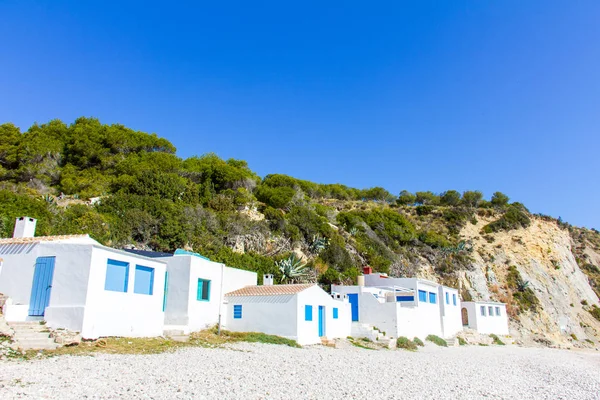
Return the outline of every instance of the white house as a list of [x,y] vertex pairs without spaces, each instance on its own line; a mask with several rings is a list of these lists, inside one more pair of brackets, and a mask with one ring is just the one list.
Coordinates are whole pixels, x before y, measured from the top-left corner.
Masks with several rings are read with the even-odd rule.
[[224,320],[224,293],[230,292],[243,287],[257,284],[257,274],[254,272],[228,267],[223,264],[214,262],[198,254],[182,251],[176,251],[174,255],[158,259],[167,263],[167,289],[165,313],[165,330],[180,330],[187,333],[204,329],[218,324],[219,320]]
[[166,262],[132,254],[103,246],[86,235],[34,237],[35,219],[24,217],[17,219],[13,238],[0,239],[0,256],[4,260],[0,275],[0,292],[10,297],[4,307],[5,318],[9,321],[45,320],[49,327],[67,329],[80,332],[83,338],[93,339],[102,336],[128,336],[132,337],[157,336],[162,335],[164,315],[163,311]]
[[348,286],[332,285],[332,292],[347,295],[352,308],[353,334],[358,335],[360,331],[360,324],[366,324],[376,327],[391,337],[405,336],[410,338],[415,337],[424,338],[430,334],[448,338],[452,337],[462,330],[460,304],[460,298],[457,290],[426,280],[414,278],[390,278],[385,275],[371,272],[371,268],[365,267],[364,275],[360,277],[358,286]]
[[509,335],[508,318],[506,311],[506,307],[505,303],[477,301],[478,302],[462,302],[462,325],[483,334]]
[[350,335],[351,326],[350,315],[350,305],[345,297],[337,300],[332,297],[315,284],[272,285],[272,275],[266,275],[264,280],[265,286],[249,286],[226,294],[227,319],[224,328],[231,331],[246,332],[261,332],[293,339],[301,345],[315,344],[320,343],[322,338],[332,339],[337,338],[344,338]]

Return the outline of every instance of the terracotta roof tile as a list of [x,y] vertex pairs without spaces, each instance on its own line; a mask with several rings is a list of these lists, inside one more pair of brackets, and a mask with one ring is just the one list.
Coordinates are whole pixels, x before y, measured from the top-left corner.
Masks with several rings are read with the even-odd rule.
[[85,234],[80,234],[78,235],[70,235],[48,236],[33,237],[13,238],[8,238],[0,239],[0,244],[23,244],[36,243],[50,241],[56,241],[72,239],[83,238],[89,238],[89,235]]
[[283,295],[297,294],[298,293],[316,285],[317,284],[311,283],[309,284],[290,284],[284,285],[252,286],[248,286],[226,294],[224,295],[229,297],[246,296],[260,296]]

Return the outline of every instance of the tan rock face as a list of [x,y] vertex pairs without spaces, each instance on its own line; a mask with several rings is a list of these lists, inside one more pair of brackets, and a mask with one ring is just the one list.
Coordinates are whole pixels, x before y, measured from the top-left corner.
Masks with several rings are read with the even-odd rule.
[[483,236],[480,231],[490,220],[480,219],[476,225],[468,224],[461,233],[463,239],[472,241],[473,247],[474,269],[463,274],[462,283],[474,299],[503,301],[508,293],[507,281],[508,267],[515,266],[523,279],[529,282],[529,286],[541,304],[537,312],[525,312],[514,316],[511,328],[513,335],[525,342],[533,340],[538,337],[545,337],[558,345],[568,345],[591,346],[585,339],[599,341],[600,322],[594,319],[581,303],[598,304],[598,298],[589,284],[588,278],[580,269],[573,254],[574,243],[568,230],[560,228],[556,223],[533,217],[531,227]]

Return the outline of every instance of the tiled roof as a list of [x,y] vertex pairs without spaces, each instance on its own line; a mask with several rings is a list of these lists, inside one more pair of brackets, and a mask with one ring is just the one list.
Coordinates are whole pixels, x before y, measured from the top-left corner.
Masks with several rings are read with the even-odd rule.
[[89,238],[89,235],[85,234],[81,234],[79,235],[70,235],[48,236],[33,237],[13,238],[8,238],[0,239],[0,244],[23,244],[36,243],[50,241],[59,241],[63,240],[76,239]]
[[290,284],[284,285],[252,286],[248,286],[226,294],[224,295],[229,297],[246,296],[261,296],[284,295],[296,294],[309,288],[315,286],[314,282],[309,284]]

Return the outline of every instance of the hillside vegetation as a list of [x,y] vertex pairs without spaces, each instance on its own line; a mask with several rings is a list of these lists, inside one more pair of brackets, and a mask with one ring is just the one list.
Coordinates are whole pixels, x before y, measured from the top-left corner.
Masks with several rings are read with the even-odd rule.
[[[507,195],[497,192],[487,201],[479,191],[458,192],[452,189],[440,194],[425,192],[392,194],[380,187],[357,189],[338,184],[319,184],[279,174],[258,177],[243,160],[223,160],[211,153],[186,159],[177,158],[175,147],[165,139],[117,125],[104,125],[95,119],[79,118],[71,126],[57,120],[21,131],[12,124],[0,125],[0,232],[3,237],[11,236],[15,217],[25,215],[38,218],[38,235],[88,233],[100,242],[110,246],[169,251],[182,247],[235,267],[275,274],[277,281],[317,280],[323,285],[355,282],[362,266],[368,264],[376,271],[397,275],[426,277],[460,288],[463,299],[492,299],[508,302],[515,335],[554,342],[573,342],[572,333],[579,338],[577,345],[595,344],[599,330],[600,236],[597,231],[577,228],[546,216],[532,215],[522,203],[511,203]],[[542,269],[547,272],[543,279],[535,275]]]

